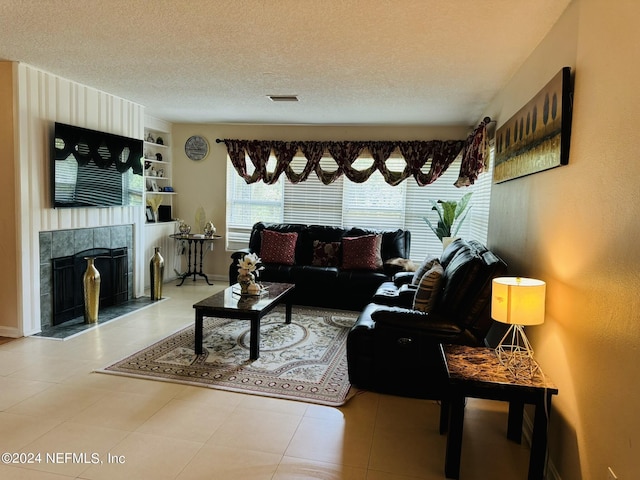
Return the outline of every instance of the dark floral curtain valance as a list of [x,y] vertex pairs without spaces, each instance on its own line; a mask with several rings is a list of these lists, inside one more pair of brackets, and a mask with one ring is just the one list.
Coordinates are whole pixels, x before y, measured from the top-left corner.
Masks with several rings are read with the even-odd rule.
[[[323,184],[330,184],[343,175],[353,182],[360,183],[365,182],[377,169],[389,185],[395,185],[412,176],[420,186],[428,185],[440,177],[457,157],[462,153],[462,163],[458,180],[456,186],[472,185],[485,167],[487,156],[486,126],[491,119],[485,118],[466,140],[398,141],[297,141],[243,140],[231,139],[217,140],[225,143],[231,161],[238,174],[249,184],[262,180],[266,184],[275,184],[283,173],[291,183],[298,183],[306,180],[311,173],[315,173]],[[406,163],[402,172],[389,171],[385,162],[396,149],[400,151]],[[374,160],[369,168],[362,170],[354,169],[353,164],[366,148]],[[299,151],[308,161],[301,172],[295,172],[290,164]],[[325,152],[329,153],[337,165],[335,170],[326,170],[319,164]],[[276,159],[276,168],[271,172],[267,170],[267,164],[272,152]],[[249,174],[247,167],[247,157],[255,167],[253,173]],[[423,169],[427,164],[429,170]]]

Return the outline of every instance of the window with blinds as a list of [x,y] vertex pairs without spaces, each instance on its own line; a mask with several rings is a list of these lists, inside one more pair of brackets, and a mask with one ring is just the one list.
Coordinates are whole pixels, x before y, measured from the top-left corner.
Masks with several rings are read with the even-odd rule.
[[[431,200],[457,200],[468,191],[474,191],[470,202],[471,208],[458,236],[486,243],[491,185],[491,172],[480,175],[475,184],[466,188],[457,188],[453,185],[458,177],[461,159],[459,157],[438,180],[425,187],[419,187],[411,177],[394,187],[387,184],[380,173],[376,171],[365,183],[355,183],[342,176],[330,185],[323,185],[313,172],[305,182],[291,184],[283,174],[275,185],[266,185],[261,182],[248,185],[237,174],[229,160],[227,170],[227,249],[236,250],[247,246],[252,226],[256,221],[313,224],[350,227],[354,226],[376,229],[388,229],[403,228],[412,232],[411,259],[420,263],[428,254],[439,255],[442,251],[442,244],[423,219],[426,215],[435,225],[438,218],[437,213],[431,210]],[[395,152],[387,161],[387,167],[393,171],[401,171],[405,165],[404,159]],[[373,160],[365,151],[353,164],[359,171],[372,165]],[[301,172],[306,164],[305,156],[299,155],[294,158],[290,166],[297,172]],[[321,162],[325,170],[335,166],[335,162],[327,155]]]
[[[280,180],[284,185],[284,194],[285,200],[283,208],[283,214],[284,222],[333,226],[341,226],[343,222],[342,212],[344,176],[340,177],[334,182],[326,186],[320,181],[315,173],[311,173],[306,181],[295,184],[290,183],[282,175]],[[301,173],[307,162],[306,158],[299,153],[292,161],[290,165],[296,173]],[[331,171],[336,171],[337,163],[326,153],[325,157],[321,159],[320,164],[322,168]]]

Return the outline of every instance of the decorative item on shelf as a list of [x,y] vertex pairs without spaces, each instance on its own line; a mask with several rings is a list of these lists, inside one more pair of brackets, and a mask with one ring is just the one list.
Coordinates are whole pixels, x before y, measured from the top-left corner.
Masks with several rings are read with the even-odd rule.
[[170,205],[160,205],[158,209],[158,218],[159,222],[170,222],[173,220],[172,213],[172,206]]
[[155,218],[151,206],[147,205],[145,209],[146,221],[149,223],[155,223]]
[[[162,201],[162,196],[158,195],[148,195],[146,201],[147,205],[150,206],[153,214],[154,221],[157,222],[158,220],[158,209]],[[157,183],[156,186],[157,189]],[[153,190],[156,191],[158,190]]]
[[95,266],[95,257],[86,257],[84,258],[87,262],[87,268],[83,276],[84,310],[85,323],[97,323],[98,318],[100,291],[101,277],[99,272]]
[[499,277],[492,280],[492,294],[491,315],[494,320],[510,325],[507,331],[496,348],[496,354],[500,361],[514,376],[524,376],[532,377],[539,368],[533,357],[533,350],[524,332],[524,326],[538,325],[544,323],[546,283],[536,279],[516,277]]
[[146,141],[150,143],[155,143],[155,140],[151,132],[149,132],[145,140]]
[[260,291],[260,287],[255,280],[255,273],[264,268],[261,264],[261,260],[255,253],[251,253],[245,255],[238,265],[238,282],[241,289],[240,293],[243,295],[257,295]]
[[144,164],[144,169],[148,171],[151,166],[151,162],[149,161],[145,161]]
[[164,142],[162,137],[157,137],[156,142],[156,144],[160,145],[164,145]]
[[150,278],[151,300],[158,300],[162,299],[162,290],[164,274],[164,260],[160,253],[160,247],[154,247],[154,254],[150,260]]
[[213,223],[210,221],[204,225],[203,233],[204,232],[205,237],[210,238],[215,234],[217,230]]
[[164,177],[164,169],[161,169],[157,171],[157,177]]
[[155,156],[157,161],[162,161],[163,159],[162,154],[160,153],[156,153]]
[[185,221],[180,221],[179,226],[179,230],[180,234],[184,235],[188,235],[189,234],[191,230],[191,226],[184,222]]
[[431,200],[433,210],[437,212],[439,219],[436,226],[425,216],[423,218],[428,225],[443,244],[443,248],[447,247],[449,243],[455,239],[457,234],[469,211],[468,206],[472,192],[468,192],[457,201]]
[[174,192],[174,191],[173,187],[169,186],[165,186],[163,189],[164,192]]

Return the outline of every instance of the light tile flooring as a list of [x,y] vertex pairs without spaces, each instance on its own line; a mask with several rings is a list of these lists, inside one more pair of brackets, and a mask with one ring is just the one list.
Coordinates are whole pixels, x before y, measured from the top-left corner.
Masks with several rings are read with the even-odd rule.
[[[196,281],[177,287],[171,283],[164,286],[165,301],[65,341],[36,338],[21,338],[0,345],[0,453],[12,453],[15,464],[0,463],[0,479],[180,479],[279,479],[312,479],[385,480],[444,479],[445,437],[438,434],[438,404],[430,401],[361,392],[340,409],[213,390],[198,387],[93,373],[93,369],[107,365],[193,322],[193,303],[221,289]],[[496,402],[469,400],[466,411],[461,473],[462,480],[508,480],[527,477],[528,448],[506,440],[506,405]]]

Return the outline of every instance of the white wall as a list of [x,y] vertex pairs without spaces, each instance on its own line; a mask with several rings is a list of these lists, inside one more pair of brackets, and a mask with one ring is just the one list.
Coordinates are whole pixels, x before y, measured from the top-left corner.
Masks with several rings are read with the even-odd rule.
[[143,207],[59,209],[51,209],[50,174],[50,136],[52,125],[56,121],[135,138],[142,139],[144,131],[144,107],[103,92],[64,79],[24,64],[19,64],[16,70],[17,112],[13,122],[17,126],[17,150],[15,154],[18,224],[17,231],[19,250],[15,255],[19,260],[18,273],[20,317],[14,325],[0,325],[0,334],[12,336],[28,335],[40,331],[39,280],[39,232],[43,231],[126,224],[134,224],[134,270],[134,297],[143,293],[143,278],[141,274],[144,263],[142,249]]

